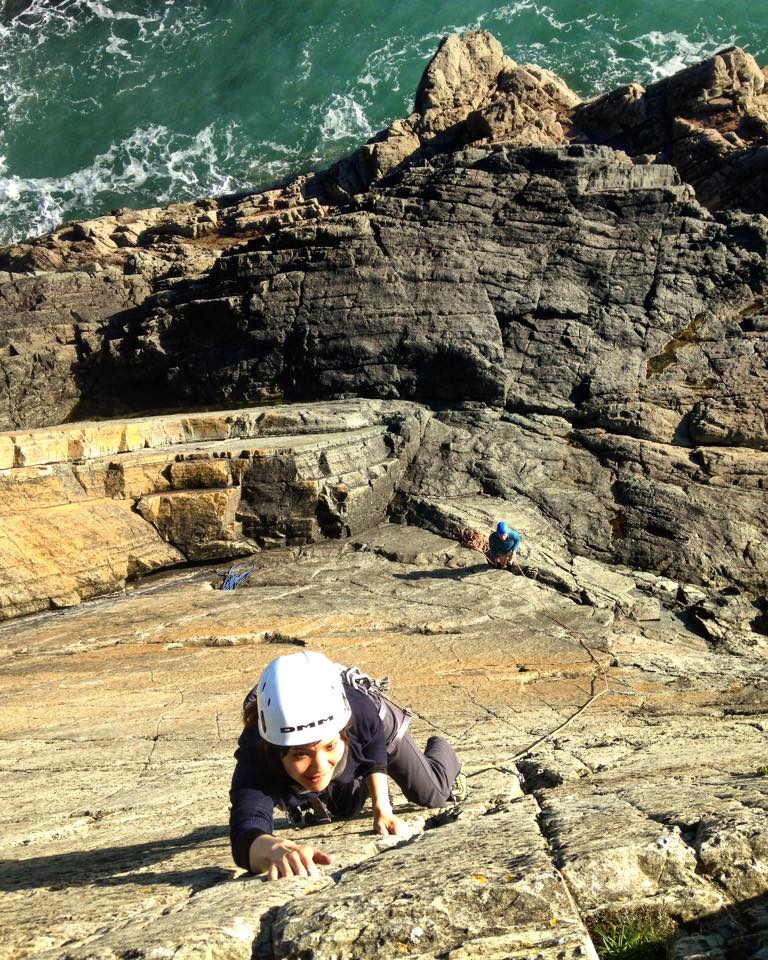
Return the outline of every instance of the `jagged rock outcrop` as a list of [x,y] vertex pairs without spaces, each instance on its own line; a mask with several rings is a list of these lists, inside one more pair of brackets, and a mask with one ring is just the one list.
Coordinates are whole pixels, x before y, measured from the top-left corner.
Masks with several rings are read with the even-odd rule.
[[768,208],[768,75],[748,53],[736,47],[731,47],[702,62],[644,88],[638,84],[631,84],[577,107],[572,116],[574,127],[580,130],[585,141],[608,143],[641,159],[672,163],[685,181],[694,186],[699,201],[711,210],[725,209],[766,214]]
[[629,155],[636,163],[672,163],[706,208],[768,213],[766,174],[768,170],[768,75],[749,54],[737,47],[728,48],[702,62],[646,87],[635,82],[584,102],[553,73],[531,64],[522,66],[505,56],[500,45],[490,34],[480,31],[445,38],[425,72],[416,95],[413,114],[396,122],[330,171],[328,176],[350,194],[363,192],[377,181],[408,164],[423,163],[436,154],[470,144],[563,145],[572,142],[606,144]]
[[413,113],[407,118],[397,121],[331,170],[325,175],[351,196],[365,191],[375,182],[410,164],[424,162],[436,154],[459,148],[471,142],[501,140],[521,145],[565,144],[569,142],[563,128],[569,124],[570,110],[582,101],[552,72],[533,65],[521,66],[504,54],[500,43],[486,31],[475,31],[462,36],[452,35],[445,38],[425,71],[416,94]]

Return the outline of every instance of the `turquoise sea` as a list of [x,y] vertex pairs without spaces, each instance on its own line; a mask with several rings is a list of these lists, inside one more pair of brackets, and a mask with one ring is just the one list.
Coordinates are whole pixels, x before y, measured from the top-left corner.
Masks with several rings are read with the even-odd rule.
[[768,5],[722,0],[716,5],[706,0],[613,0],[492,3],[481,0],[389,0],[385,4],[364,0],[90,0],[5,0],[0,28],[0,243],[49,230],[62,220],[97,215],[119,206],[142,207],[269,184],[287,175],[327,164],[409,110],[419,77],[443,34],[479,27],[492,31],[517,62],[535,62],[555,71],[583,96],[593,95],[630,80],[647,82],[667,75],[734,42],[746,47],[763,64],[768,63]]

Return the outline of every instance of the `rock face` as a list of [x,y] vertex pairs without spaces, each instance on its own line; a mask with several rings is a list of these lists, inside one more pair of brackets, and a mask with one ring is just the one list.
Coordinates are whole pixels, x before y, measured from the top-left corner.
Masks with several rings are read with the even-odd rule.
[[[238,298],[218,315],[188,320],[187,336],[209,338],[199,325],[219,327],[219,337],[209,365],[194,370],[195,386],[178,382],[174,355],[160,358],[151,390],[122,383],[118,398],[111,395],[101,365],[121,367],[133,353],[147,372],[165,338],[163,321],[148,318],[159,302],[196,299],[195,290],[183,289],[185,280],[201,280],[200,300],[211,300],[211,283],[206,274],[223,252],[254,237],[275,236],[295,222],[315,222],[359,202],[361,193],[471,143],[486,151],[500,142],[515,148],[598,143],[617,148],[607,190],[633,192],[639,246],[654,244],[654,215],[643,229],[647,203],[638,198],[635,188],[674,185],[665,164],[671,164],[708,209],[768,213],[764,192],[768,110],[765,74],[748,54],[734,47],[645,90],[636,83],[584,104],[556,77],[534,65],[520,66],[504,55],[496,39],[483,31],[445,39],[425,72],[411,113],[330,170],[304,176],[285,187],[250,196],[225,197],[140,211],[117,210],[110,216],[63,226],[52,234],[0,251],[0,427],[41,426],[98,412],[119,415],[154,408],[183,408],[194,388],[230,407],[265,388],[249,383],[254,364],[271,343],[290,362],[294,345],[286,330],[254,329],[241,318]],[[459,236],[422,253],[436,269],[423,276],[410,327],[417,343],[431,338],[421,319],[424,309],[433,317],[439,303],[429,304],[429,285],[457,267],[445,250],[459,251]],[[612,277],[600,272],[605,266],[586,261],[573,267],[599,300]],[[538,201],[542,227],[561,218],[561,195],[544,189]],[[473,251],[479,254],[496,240],[495,206],[490,207]],[[743,233],[745,246],[760,255],[762,228],[740,220],[731,230]],[[413,218],[426,222],[440,197],[426,193],[410,202]],[[349,250],[351,259],[367,252],[363,243],[354,254],[356,231],[348,226],[349,240],[331,228],[329,243]],[[532,294],[508,271],[496,279],[513,300]],[[473,303],[464,320],[481,334],[486,305]],[[328,309],[350,309],[350,293],[338,288]],[[211,371],[222,362],[240,374],[218,381]],[[726,419],[745,414],[738,399],[725,403]],[[690,316],[678,330],[684,345],[693,333]],[[741,318],[749,329],[761,330],[762,315]],[[650,165],[645,172],[620,171],[628,162]],[[702,427],[721,429],[716,409]],[[393,276],[377,280],[391,297]],[[257,382],[275,380],[275,370],[265,369]],[[276,243],[276,271],[285,241]],[[658,364],[675,356],[675,342]],[[507,372],[515,372],[515,358],[508,358]],[[554,288],[552,308],[564,291]],[[483,183],[472,189],[484,194],[490,187]],[[392,380],[384,369],[376,381]],[[577,316],[582,294],[575,290]],[[303,239],[308,255],[314,241]],[[288,286],[281,295],[297,297]],[[378,252],[389,258],[391,247]]]
[[[0,785],[0,957],[16,960],[163,958],[366,958],[594,960],[601,917],[658,909],[679,926],[672,956],[689,960],[728,943],[731,956],[760,960],[768,930],[766,845],[768,701],[764,657],[728,655],[688,630],[667,602],[652,619],[637,619],[622,603],[584,604],[535,578],[532,567],[556,563],[550,543],[533,543],[524,576],[491,569],[479,555],[437,535],[403,524],[386,524],[345,540],[321,542],[299,553],[285,548],[259,553],[249,584],[233,592],[211,589],[212,570],[173,574],[122,596],[0,625]],[[414,839],[397,849],[382,848],[372,831],[369,810],[356,820],[295,832],[283,821],[279,828],[334,855],[321,878],[267,884],[234,871],[226,837],[227,794],[242,698],[269,659],[302,641],[336,659],[391,678],[395,698],[416,708],[412,730],[419,743],[438,731],[457,745],[470,783],[470,799],[433,829],[423,830],[426,814],[395,798],[395,808],[413,825]],[[500,506],[489,497],[458,499],[447,493],[433,508],[477,521]],[[618,600],[620,574],[595,561],[579,572],[585,592],[611,584]],[[592,691],[602,694],[584,713],[530,750],[585,705]],[[535,528],[532,514],[510,517],[525,530]]]
[[[768,562],[765,516],[768,235],[764,218],[736,211],[713,214],[699,204],[721,169],[679,159],[691,143],[665,140],[684,123],[739,123],[755,132],[766,98],[764,75],[746,54],[734,49],[644,90],[634,86],[583,105],[537,68],[515,66],[486,33],[446,40],[427,69],[410,120],[364,149],[377,186],[332,212],[341,168],[259,197],[116,216],[67,227],[54,238],[6,253],[6,267],[17,272],[51,259],[45,275],[7,274],[3,366],[7,424],[38,423],[89,410],[116,414],[148,405],[229,405],[282,395],[296,401],[363,396],[439,405],[484,404],[494,425],[490,443],[471,437],[477,415],[441,414],[459,433],[430,426],[445,448],[424,454],[439,481],[505,497],[527,496],[543,507],[576,552],[723,589],[731,583],[761,594]],[[188,514],[170,515],[169,500],[159,489],[141,510],[180,543]],[[208,516],[229,516],[211,542],[232,540],[234,495],[209,495]],[[393,138],[420,144],[407,163],[390,151]],[[432,483],[421,466],[408,491],[417,497]],[[728,163],[746,155],[733,134]],[[261,235],[233,248],[225,237]],[[758,208],[735,199],[710,206]],[[745,175],[726,182],[758,183]],[[578,145],[585,138],[611,145]]]
[[[414,112],[332,169],[265,194],[100,217],[0,253],[0,445],[0,618],[39,615],[0,626],[0,796],[0,958],[363,958],[595,960],[602,923],[660,911],[674,933],[668,956],[764,959],[768,865],[766,752],[768,364],[765,75],[736,48],[644,90],[635,84],[585,104],[548,72],[509,61],[491,36],[476,33],[443,42],[419,87]],[[269,884],[235,875],[225,840],[226,795],[241,699],[268,660],[298,643],[393,679],[399,700],[413,702],[418,739],[440,731],[459,747],[473,791],[468,802],[431,819],[405,809],[413,835],[395,850],[369,833],[366,818],[294,835],[330,850],[336,863],[319,878]],[[502,516],[523,533],[525,549],[509,573],[454,540],[457,527],[486,532]],[[223,570],[190,569],[69,610],[160,568],[247,556],[248,586],[217,591]],[[204,404],[228,410],[54,425],[69,418]],[[281,394],[294,404],[237,408]]]
[[650,161],[662,160],[674,164],[683,179],[694,186],[698,199],[711,210],[726,209],[765,213],[768,205],[766,174],[768,159],[768,77],[751,56],[739,48],[733,47],[644,89],[638,84],[631,84],[577,107],[572,116],[574,126],[580,129],[585,140],[611,144],[639,158],[645,153]]
[[[482,817],[473,824],[472,843],[468,849],[466,823],[453,823],[426,835],[415,846],[382,855],[381,860],[342,875],[336,885],[297,904],[278,909],[271,923],[271,941],[255,954],[262,958],[335,957],[351,960],[401,953],[423,957],[448,956],[461,960],[477,957],[519,956],[523,949],[535,950],[538,957],[597,958],[561,876],[554,869],[545,843],[536,825],[537,805],[528,799]],[[448,870],[425,876],[424,861],[449,863]],[[516,837],[514,853],[509,848],[509,837]]]
[[[439,483],[510,497],[525,495],[546,508],[578,553],[614,560],[689,581],[762,589],[767,564],[764,498],[766,443],[764,400],[768,386],[764,297],[768,286],[765,223],[732,216],[718,221],[701,208],[670,166],[633,166],[606,148],[513,150],[502,146],[489,153],[471,150],[404,174],[396,186],[372,192],[355,210],[260,241],[218,259],[204,298],[198,283],[165,297],[152,315],[123,329],[107,353],[93,354],[88,377],[108,384],[115,395],[158,376],[179,394],[216,399],[235,386],[251,397],[283,390],[290,397],[365,395],[441,403],[473,401],[494,408],[485,414],[445,414],[446,422],[466,423],[466,442],[433,424],[441,448],[424,454]],[[474,427],[486,421],[500,427],[477,433]],[[728,489],[728,517],[721,510],[723,490]]]
[[418,447],[427,414],[414,406],[361,402],[285,408],[269,408],[74,426],[0,436],[0,516],[0,548],[5,559],[0,577],[0,619],[79,603],[84,599],[123,588],[127,580],[188,561],[218,560],[250,555],[265,545],[307,544],[323,537],[349,536],[383,519],[395,488]]
[[[94,387],[81,368],[91,354],[108,349],[109,329],[145,312],[152,295],[180,280],[204,275],[224,248],[240,237],[266,234],[301,219],[324,216],[325,210],[303,178],[286,188],[244,198],[224,198],[139,211],[121,210],[111,216],[78,223],[66,223],[52,234],[0,250],[0,428],[40,427],[82,417],[80,399]],[[133,413],[152,407],[179,407],[178,400],[165,385],[157,383],[149,394],[137,389],[122,404],[118,413]]]
[[[575,553],[662,573],[669,578],[723,588],[736,582],[760,594],[764,593],[766,555],[764,551],[764,454],[751,451],[729,451],[723,463],[717,451],[684,447],[617,436],[599,429],[581,430],[556,417],[508,415],[479,411],[473,413],[440,413],[428,427],[423,446],[408,479],[413,519],[423,515],[421,500],[450,490],[453,494],[486,493],[505,499],[511,506],[522,498],[537,505],[550,521],[533,535],[549,542],[563,534]],[[752,617],[742,616],[760,625],[760,610],[745,601]],[[442,521],[434,518],[434,529],[448,532]],[[760,473],[751,483],[743,474]],[[711,471],[698,465],[702,461],[713,465]],[[736,468],[732,474],[724,464],[730,462]]]

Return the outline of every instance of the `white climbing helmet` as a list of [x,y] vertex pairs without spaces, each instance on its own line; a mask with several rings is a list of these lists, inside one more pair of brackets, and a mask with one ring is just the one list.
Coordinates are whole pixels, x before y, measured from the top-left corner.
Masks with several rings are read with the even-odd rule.
[[258,716],[258,730],[265,741],[278,746],[290,746],[310,743],[335,736],[346,726],[351,716],[351,710],[343,687],[339,667],[322,654],[314,652],[301,652],[277,657],[264,669],[257,686]]

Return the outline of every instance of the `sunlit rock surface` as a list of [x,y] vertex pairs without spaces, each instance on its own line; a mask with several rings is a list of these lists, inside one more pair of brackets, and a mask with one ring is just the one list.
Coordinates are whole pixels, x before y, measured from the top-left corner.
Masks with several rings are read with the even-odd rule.
[[413,405],[362,401],[288,408],[262,408],[77,425],[0,435],[0,452],[7,451],[0,472],[0,549],[5,559],[0,575],[0,619],[79,603],[83,599],[117,590],[138,576],[191,561],[216,560],[253,554],[265,545],[307,543],[325,537],[348,536],[383,519],[396,486],[417,449],[428,413]]
[[[440,957],[591,957],[586,927],[596,909],[659,904],[682,923],[681,936],[721,936],[735,903],[755,904],[765,899],[768,699],[764,659],[721,653],[683,626],[672,605],[661,604],[655,620],[638,619],[619,603],[591,606],[539,581],[532,568],[557,552],[544,538],[532,537],[524,575],[491,569],[482,556],[441,537],[401,524],[387,524],[342,541],[261,552],[247,586],[231,592],[213,589],[221,578],[210,568],[170,574],[123,595],[0,626],[2,797],[0,925],[3,957],[121,957],[134,956],[243,957],[289,957],[399,956]],[[417,710],[413,731],[419,741],[440,730],[458,746],[472,790],[459,819],[395,850],[380,850],[367,817],[295,834],[329,850],[336,859],[321,881],[265,881],[239,876],[230,859],[226,835],[227,793],[242,698],[266,662],[302,641],[334,658],[392,678],[394,696]],[[582,715],[515,764],[510,760],[585,705],[592,692],[601,694]],[[616,572],[595,562],[583,584],[597,593],[600,578],[617,590]],[[395,803],[418,828],[424,813]]]
[[[334,167],[269,192],[103,216],[0,251],[0,612],[0,632],[0,956],[119,960],[185,958],[592,959],[604,917],[658,911],[677,929],[667,953],[676,960],[763,960],[768,929],[768,775],[766,417],[768,92],[764,69],[735,47],[645,89],[635,83],[585,104],[547,70],[512,62],[488,33],[443,41],[418,89],[413,112]],[[242,698],[268,660],[303,643],[392,680],[395,697],[414,706],[417,739],[442,731],[459,749],[473,793],[460,810],[430,814],[398,805],[414,835],[395,850],[375,838],[368,817],[297,834],[334,854],[321,879],[267,884],[233,869],[226,837],[227,793]],[[498,571],[454,540],[457,526],[487,532],[502,517],[524,534],[524,551],[511,572]],[[231,564],[250,578],[237,590],[218,590]]]

